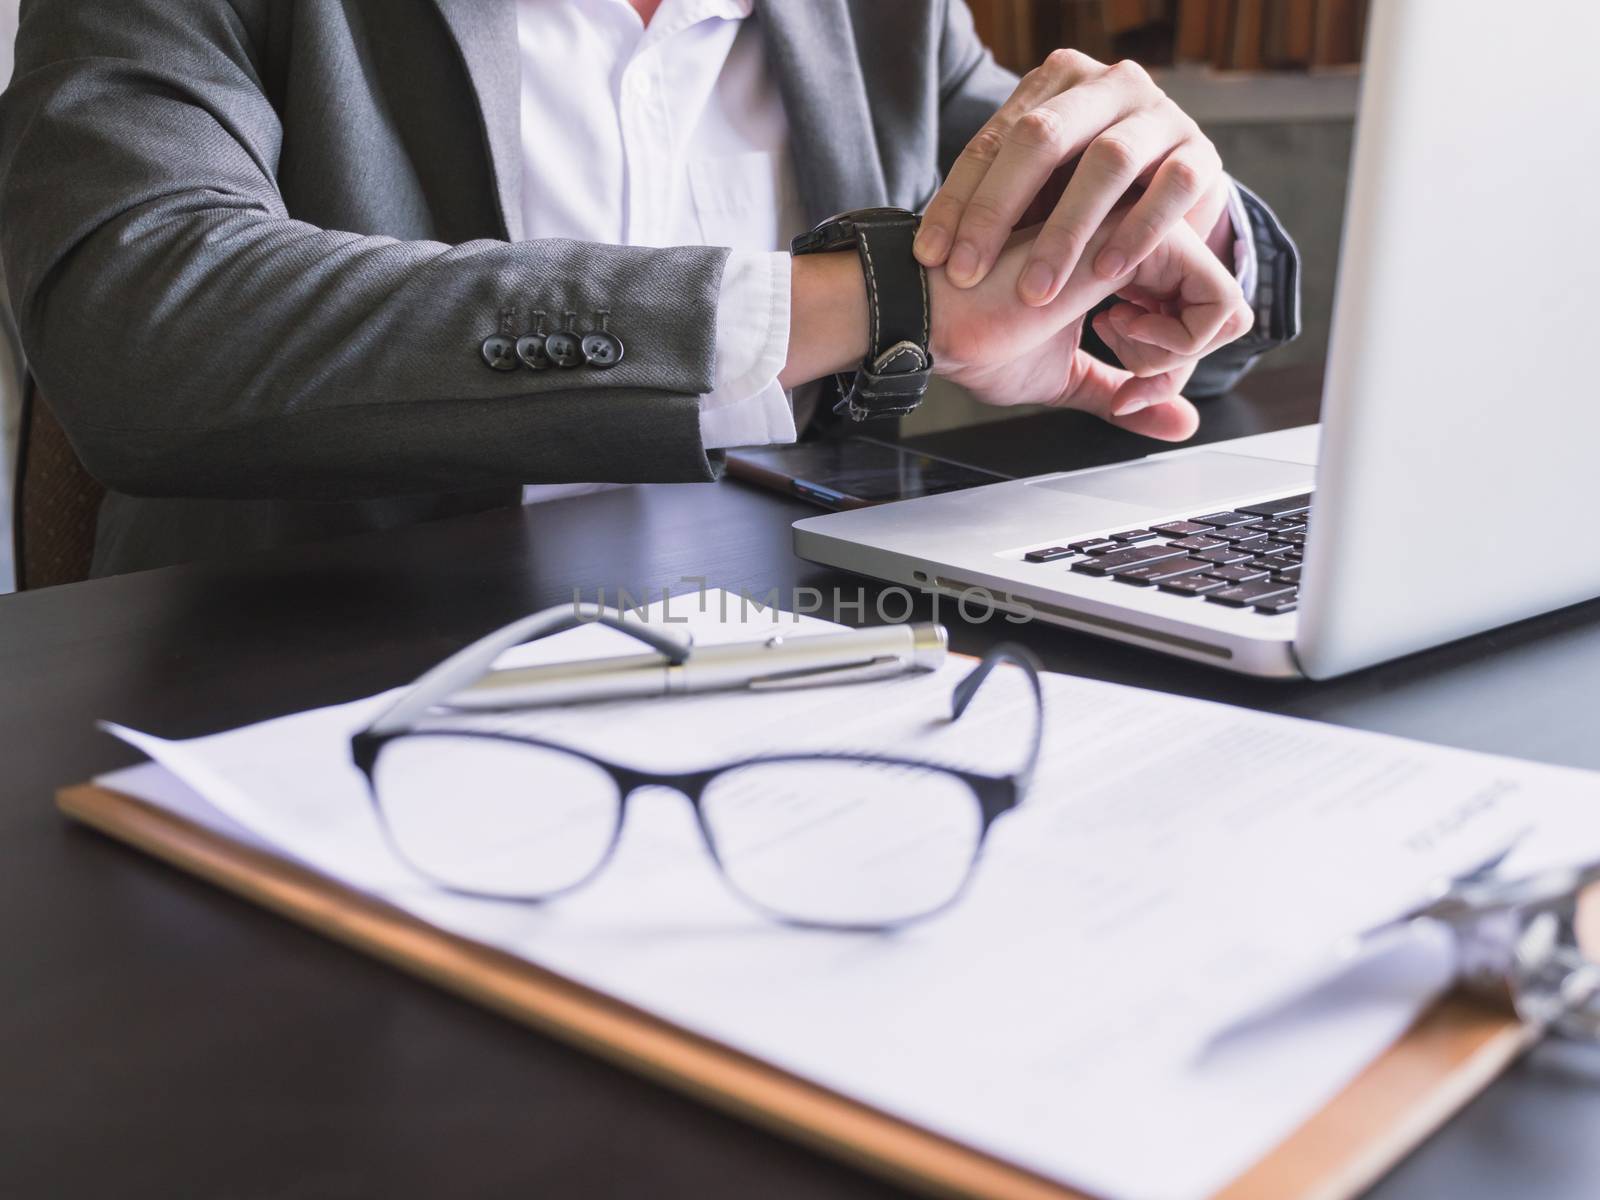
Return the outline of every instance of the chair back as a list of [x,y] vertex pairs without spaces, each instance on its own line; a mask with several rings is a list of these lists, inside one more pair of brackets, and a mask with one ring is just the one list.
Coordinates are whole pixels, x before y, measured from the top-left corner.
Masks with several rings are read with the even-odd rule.
[[31,379],[25,384],[19,436],[14,529],[15,559],[19,591],[79,581],[88,577],[94,544],[98,514],[105,490],[84,468],[65,433]]

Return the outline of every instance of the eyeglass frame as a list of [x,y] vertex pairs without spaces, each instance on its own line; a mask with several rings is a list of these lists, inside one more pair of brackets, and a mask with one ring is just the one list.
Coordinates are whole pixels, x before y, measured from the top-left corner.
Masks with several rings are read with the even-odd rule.
[[[371,724],[351,737],[352,760],[365,779],[374,811],[391,849],[403,862],[443,890],[454,894],[519,903],[546,903],[589,885],[610,863],[621,840],[631,796],[644,787],[667,787],[689,799],[701,838],[721,878],[734,895],[767,918],[784,925],[847,932],[885,932],[910,926],[944,913],[964,896],[974,877],[993,823],[1022,802],[1042,751],[1044,704],[1037,660],[1027,648],[1012,642],[993,646],[953,689],[950,722],[958,720],[996,667],[1006,663],[1021,668],[1034,696],[1036,723],[1025,761],[1015,773],[992,775],[938,763],[896,756],[822,751],[759,755],[689,772],[656,773],[615,763],[574,747],[531,736],[468,728],[416,728],[415,721],[487,672],[506,650],[584,624],[602,624],[633,636],[664,655],[668,664],[681,664],[692,654],[692,639],[671,634],[593,604],[564,605],[525,617],[479,639],[421,676]],[[797,762],[848,762],[937,772],[961,780],[978,804],[980,827],[961,881],[945,901],[922,912],[886,921],[832,921],[801,917],[772,908],[745,893],[727,869],[704,811],[703,794],[716,777],[749,767]],[[394,741],[427,737],[480,739],[558,752],[587,762],[607,774],[617,790],[616,817],[606,849],[592,868],[579,879],[548,892],[518,896],[463,887],[440,880],[414,862],[395,835],[379,793],[375,772],[383,748]]]

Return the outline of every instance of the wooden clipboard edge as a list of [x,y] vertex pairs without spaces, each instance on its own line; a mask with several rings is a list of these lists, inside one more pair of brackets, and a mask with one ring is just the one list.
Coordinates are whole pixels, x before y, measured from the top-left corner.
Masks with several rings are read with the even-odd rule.
[[926,1194],[1004,1200],[1092,1200],[1086,1195],[871,1108],[506,953],[444,931],[294,863],[241,844],[143,801],[89,783],[58,790],[57,807],[70,817],[220,887],[494,1011],[724,1110]]
[[[510,955],[450,934],[287,860],[247,847],[138,799],[90,784],[61,788],[56,799],[61,812],[99,831],[507,1017],[871,1172],[932,1195],[1009,1200],[1092,1200],[1088,1195],[885,1114]],[[1478,1093],[1530,1043],[1530,1034],[1514,1019],[1454,993],[1431,1007],[1396,1045],[1362,1071],[1333,1101],[1217,1196],[1218,1200],[1344,1200],[1366,1188]]]
[[1531,1045],[1536,1036],[1522,1022],[1463,993],[1453,991],[1424,1012],[1401,1039],[1350,1082],[1330,1103],[1226,1188],[1213,1200],[1272,1200],[1292,1196],[1302,1200],[1345,1200],[1364,1192],[1478,1094]]

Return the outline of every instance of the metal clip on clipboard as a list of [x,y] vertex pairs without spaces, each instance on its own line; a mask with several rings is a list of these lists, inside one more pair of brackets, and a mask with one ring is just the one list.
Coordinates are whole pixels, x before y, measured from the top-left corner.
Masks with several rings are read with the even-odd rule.
[[[1514,1013],[1536,1033],[1549,1033],[1578,1040],[1600,1041],[1600,960],[1581,944],[1579,925],[1585,890],[1600,882],[1600,861],[1506,878],[1495,873],[1508,854],[1508,849],[1470,871],[1442,882],[1435,896],[1412,909],[1359,935],[1359,945],[1422,919],[1441,923],[1451,931],[1456,949],[1459,981],[1471,992]],[[1590,918],[1600,925],[1600,902]],[[1600,888],[1590,901],[1600,901]]]

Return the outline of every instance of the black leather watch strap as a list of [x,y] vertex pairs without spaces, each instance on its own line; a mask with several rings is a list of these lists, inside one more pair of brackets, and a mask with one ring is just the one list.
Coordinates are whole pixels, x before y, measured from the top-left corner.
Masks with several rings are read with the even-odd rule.
[[916,409],[925,394],[933,365],[929,348],[931,318],[925,272],[912,253],[912,244],[920,218],[902,209],[862,209],[830,219],[794,241],[792,253],[801,254],[855,248],[860,256],[867,292],[869,320],[869,352],[853,379],[840,377],[842,397],[835,409],[857,420],[902,416]]

